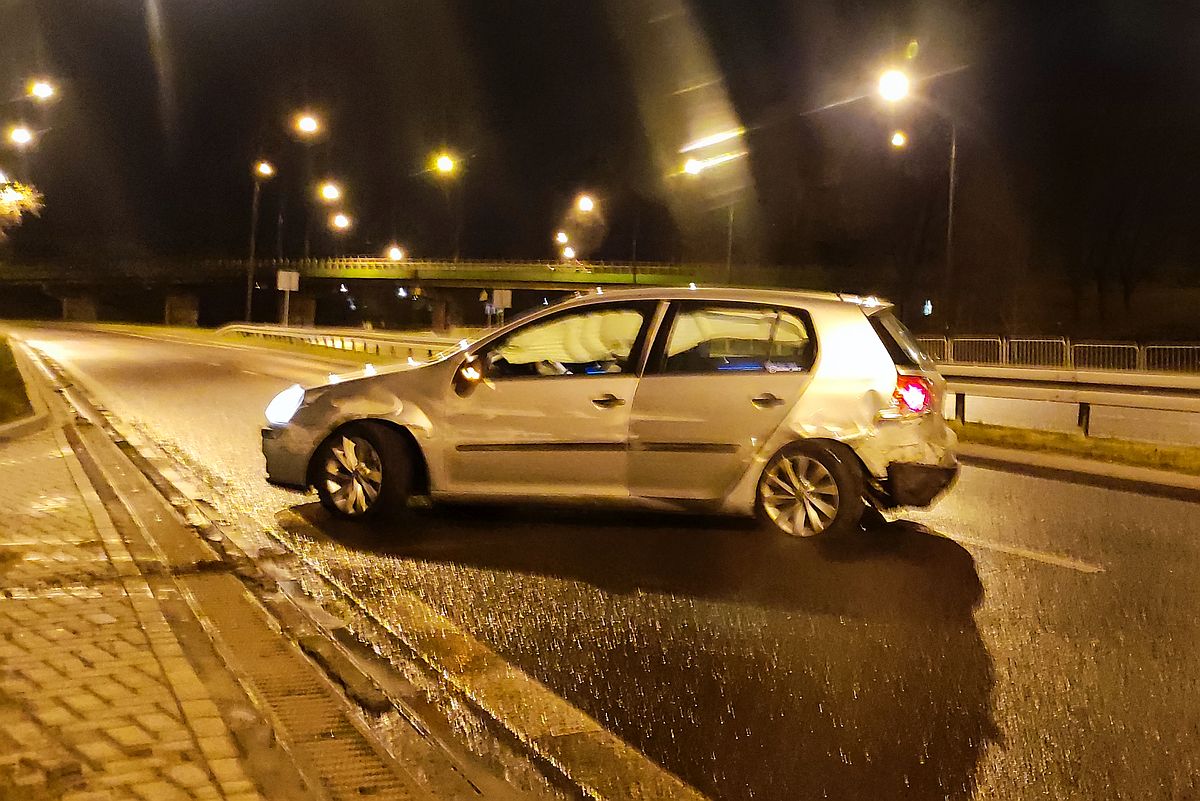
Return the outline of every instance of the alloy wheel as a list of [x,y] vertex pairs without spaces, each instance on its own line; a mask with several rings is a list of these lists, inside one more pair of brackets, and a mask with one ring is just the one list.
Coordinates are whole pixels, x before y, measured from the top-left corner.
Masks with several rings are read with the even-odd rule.
[[761,479],[760,490],[763,507],[769,518],[784,532],[796,536],[814,536],[826,530],[837,515],[839,504],[839,493],[836,482],[829,470],[818,461],[803,454],[791,454],[778,459],[767,470]]
[[365,514],[373,507],[379,497],[382,487],[382,460],[373,446],[366,440],[357,436],[342,436],[340,442],[329,445],[329,455],[325,462],[323,479],[331,502],[345,515],[354,516]]

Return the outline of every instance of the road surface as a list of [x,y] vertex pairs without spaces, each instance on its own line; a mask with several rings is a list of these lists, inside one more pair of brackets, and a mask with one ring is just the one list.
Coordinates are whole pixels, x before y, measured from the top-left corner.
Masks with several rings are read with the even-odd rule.
[[715,518],[532,509],[466,508],[422,514],[408,530],[366,529],[331,521],[307,498],[265,485],[258,435],[266,402],[284,385],[322,381],[329,368],[298,357],[78,330],[25,328],[27,339],[87,381],[113,413],[134,424],[206,480],[213,505],[234,526],[276,526],[275,514],[292,507],[314,523],[320,536],[297,544],[350,586],[366,606],[385,620],[395,592],[411,592],[712,799],[1186,799],[1200,798],[1200,504],[968,466],[955,490],[940,506],[835,545],[763,535],[751,523]]

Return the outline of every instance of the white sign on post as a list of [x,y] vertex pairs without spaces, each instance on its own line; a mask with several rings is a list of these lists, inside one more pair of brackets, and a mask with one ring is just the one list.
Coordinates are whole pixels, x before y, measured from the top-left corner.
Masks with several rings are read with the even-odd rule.
[[497,289],[493,291],[492,304],[498,309],[506,309],[512,307],[512,293],[511,289]]
[[281,312],[281,325],[286,326],[290,325],[290,293],[299,290],[299,271],[277,270],[277,289],[284,292],[283,306]]
[[280,291],[290,292],[299,290],[299,281],[300,273],[297,271],[277,270],[277,289]]

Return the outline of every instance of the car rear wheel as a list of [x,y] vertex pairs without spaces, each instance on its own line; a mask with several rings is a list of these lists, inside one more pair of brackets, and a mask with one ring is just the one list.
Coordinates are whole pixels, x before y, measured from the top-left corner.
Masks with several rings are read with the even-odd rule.
[[337,516],[354,519],[370,517],[388,511],[403,509],[407,502],[412,471],[410,458],[403,443],[395,433],[378,424],[356,423],[347,426],[334,433],[319,448],[314,461],[314,481],[322,506]]
[[857,461],[840,446],[815,442],[797,442],[784,447],[766,465],[758,483],[756,509],[759,519],[771,530],[798,537],[835,536],[849,532],[857,527],[865,508],[863,497],[863,475]]

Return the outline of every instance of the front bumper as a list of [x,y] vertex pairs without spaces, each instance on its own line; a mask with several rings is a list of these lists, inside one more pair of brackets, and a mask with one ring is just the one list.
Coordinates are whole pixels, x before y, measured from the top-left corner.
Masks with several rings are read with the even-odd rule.
[[958,477],[959,465],[946,466],[899,462],[892,462],[887,469],[886,489],[890,500],[897,506],[908,506],[923,507],[928,506],[940,495],[951,487]]
[[261,430],[262,448],[266,463],[267,481],[273,484],[300,489],[308,489],[307,465],[309,452],[288,427],[278,428],[267,427]]

